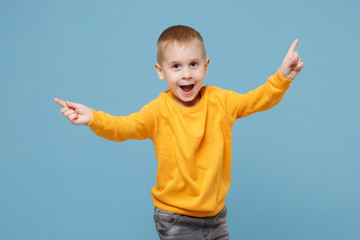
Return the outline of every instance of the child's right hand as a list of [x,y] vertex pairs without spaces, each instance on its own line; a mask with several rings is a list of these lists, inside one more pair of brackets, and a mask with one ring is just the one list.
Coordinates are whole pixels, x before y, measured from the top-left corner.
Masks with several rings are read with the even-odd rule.
[[89,108],[81,104],[68,101],[64,101],[60,99],[56,98],[55,97],[54,101],[63,107],[60,111],[70,122],[76,125],[86,125],[91,122],[92,118],[92,110]]

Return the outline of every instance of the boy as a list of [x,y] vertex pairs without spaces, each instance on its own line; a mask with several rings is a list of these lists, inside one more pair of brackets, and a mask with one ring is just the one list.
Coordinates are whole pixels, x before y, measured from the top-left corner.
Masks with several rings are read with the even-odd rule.
[[58,99],[54,100],[62,106],[61,113],[70,120],[73,124],[89,126],[97,135],[113,141],[123,141],[129,139],[143,139],[150,138],[153,142],[158,164],[158,170],[156,178],[157,184],[151,191],[153,202],[155,206],[154,220],[158,234],[161,239],[228,239],[226,216],[225,198],[230,186],[231,149],[232,127],[235,120],[253,113],[266,110],[277,104],[283,97],[291,82],[302,69],[304,65],[295,49],[298,43],[297,39],[292,44],[279,69],[265,84],[246,94],[241,94],[211,86],[202,86],[210,61],[207,57],[202,37],[197,31],[189,27],[180,25],[169,27],[159,36],[157,47],[157,61],[155,69],[160,79],[165,79],[170,89],[161,93],[157,98],[146,105],[138,112],[127,116],[117,117],[101,112],[97,112],[83,105]]

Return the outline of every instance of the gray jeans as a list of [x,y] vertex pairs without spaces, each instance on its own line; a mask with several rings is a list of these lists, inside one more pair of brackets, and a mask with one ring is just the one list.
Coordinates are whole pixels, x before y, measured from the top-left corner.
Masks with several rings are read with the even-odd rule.
[[154,218],[156,229],[160,239],[165,240],[228,240],[229,237],[226,218],[227,210],[225,206],[218,214],[212,217],[193,217],[172,213],[155,207]]

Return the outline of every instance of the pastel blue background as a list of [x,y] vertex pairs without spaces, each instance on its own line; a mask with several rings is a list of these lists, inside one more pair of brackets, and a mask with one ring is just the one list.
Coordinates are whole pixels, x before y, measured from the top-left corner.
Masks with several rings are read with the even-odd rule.
[[244,1],[35,1],[0,0],[0,159],[0,239],[47,239],[57,240],[72,239],[157,239],[152,217],[153,211],[150,190],[154,185],[157,165],[151,140],[115,143],[96,137],[87,127],[71,125],[59,112],[60,106],[53,102],[54,97],[71,100],[116,115],[125,115],[135,112],[167,88],[166,83],[158,80],[154,67],[156,59],[156,41],[161,32],[170,25],[181,24],[192,26],[202,34],[211,61],[205,83],[244,93],[260,85],[277,70],[293,40],[299,38],[298,50],[305,64],[303,71],[296,79],[282,102],[269,111],[238,120],[234,125],[232,184],[227,200],[229,228],[231,239],[259,240],[311,240],[360,239],[360,116],[359,111],[360,1],[330,1],[302,0]]

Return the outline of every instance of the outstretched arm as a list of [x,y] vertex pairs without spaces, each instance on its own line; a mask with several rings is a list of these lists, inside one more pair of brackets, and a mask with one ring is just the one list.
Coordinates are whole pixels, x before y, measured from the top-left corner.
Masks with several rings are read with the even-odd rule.
[[75,125],[87,125],[92,119],[92,113],[91,109],[81,104],[68,101],[64,101],[60,99],[56,98],[55,97],[54,101],[63,107],[60,111],[69,121]]
[[297,38],[292,44],[287,53],[279,69],[274,75],[269,77],[268,81],[264,84],[253,90],[245,94],[239,94],[235,92],[229,91],[226,101],[227,103],[227,112],[231,119],[235,120],[249,115],[254,113],[267,110],[274,106],[282,100],[292,81],[301,70],[303,68],[304,64],[295,50],[299,41]]
[[297,45],[299,41],[298,39],[295,39],[288,51],[279,69],[279,73],[285,78],[293,80],[296,76],[301,70],[303,68],[304,64],[300,58],[299,53],[295,51]]

